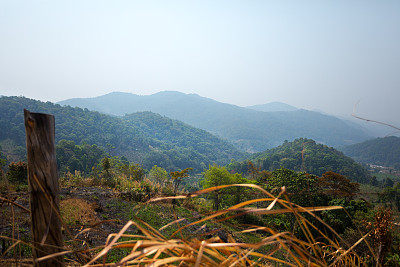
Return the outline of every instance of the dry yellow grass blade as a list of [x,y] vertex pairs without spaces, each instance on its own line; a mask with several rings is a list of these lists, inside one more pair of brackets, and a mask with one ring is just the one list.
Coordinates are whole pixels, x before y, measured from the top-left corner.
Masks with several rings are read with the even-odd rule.
[[331,264],[329,265],[331,266],[335,266],[336,263],[342,260],[343,256],[344,257],[351,251],[368,236],[370,235],[371,231],[370,231],[361,238],[355,243],[347,250],[335,259],[335,261]]
[[150,232],[148,231],[140,225],[136,223],[135,224],[136,227],[141,231],[147,235],[147,236],[152,237],[155,235],[156,235],[160,238],[164,240],[167,240],[167,238],[154,228],[148,224],[148,223],[144,221],[139,218],[136,217],[135,219],[146,226],[150,231]]
[[166,225],[165,225],[162,227],[157,230],[160,231],[161,231],[166,228],[173,225],[185,220],[186,220],[186,218],[182,218],[171,222]]
[[194,267],[198,267],[200,265],[201,261],[203,255],[206,242],[204,241],[202,241],[201,244],[200,248],[199,248],[197,257],[196,262],[194,266]]
[[[21,242],[23,241],[19,240],[9,238],[9,239],[14,240],[15,240],[15,244],[14,242],[9,248],[7,248],[2,255],[3,258],[4,256],[5,255],[15,247],[19,244],[23,243]],[[1,235],[0,237],[1,239]]]
[[257,185],[251,184],[230,184],[228,185],[222,185],[208,188],[196,191],[195,192],[184,195],[175,196],[163,197],[154,198],[149,200],[148,202],[155,202],[168,200],[179,199],[183,199],[192,197],[196,197],[200,195],[208,193],[222,189],[232,187],[248,187],[256,189],[273,199],[277,198],[261,187]]
[[[117,266],[174,266],[178,265],[185,266],[269,266],[273,262],[289,266],[327,266],[331,264],[353,264],[362,262],[359,256],[354,253],[354,247],[361,243],[365,236],[347,250],[340,247],[336,239],[340,239],[339,235],[318,217],[315,212],[330,210],[343,209],[339,206],[301,207],[296,205],[287,200],[279,198],[286,192],[283,187],[281,193],[276,197],[256,185],[240,185],[220,186],[201,190],[189,195],[154,199],[150,202],[168,199],[181,199],[198,195],[233,186],[245,186],[259,190],[267,195],[267,197],[245,201],[227,209],[215,212],[201,219],[181,227],[168,238],[161,234],[160,231],[174,224],[178,224],[184,219],[178,219],[169,223],[157,230],[152,227],[147,223],[139,219],[135,222],[131,221],[127,223],[119,233],[110,235],[107,239],[106,246],[86,265],[97,266],[91,264],[108,253],[112,249],[126,248],[131,249],[130,253],[114,265]],[[229,234],[228,241],[224,242],[217,236],[202,240],[197,238],[206,234],[199,235],[190,239],[174,238],[182,230],[191,226],[214,220],[231,212],[238,213],[215,221],[223,221],[245,214],[250,213],[261,215],[269,215],[292,213],[295,217],[296,223],[303,234],[303,239],[296,237],[292,232],[277,232],[270,227],[260,226],[249,226],[240,233],[249,233],[257,231],[264,231],[267,236],[260,241],[255,243],[237,242]],[[330,239],[324,232],[300,214],[303,213],[310,214],[330,230],[334,239]],[[128,235],[124,233],[132,224],[143,234]],[[269,202],[268,208],[247,207],[258,202]],[[122,237],[132,238],[127,241],[117,241]],[[274,209],[278,203],[280,208]],[[213,234],[211,230],[207,235]],[[109,264],[104,262],[104,266]]]
[[[116,242],[125,231],[133,224],[135,224],[131,221],[129,221],[121,230],[114,238],[111,242],[110,244],[106,245],[106,247],[91,260],[85,265],[83,266],[88,266],[94,262],[98,259],[107,254],[107,252],[111,249],[113,244],[116,243]],[[107,242],[108,244],[108,239]]]
[[163,266],[163,265],[175,262],[185,262],[189,263],[194,262],[194,259],[190,257],[169,257],[171,258],[161,259],[159,260],[154,262],[151,266],[153,267]]

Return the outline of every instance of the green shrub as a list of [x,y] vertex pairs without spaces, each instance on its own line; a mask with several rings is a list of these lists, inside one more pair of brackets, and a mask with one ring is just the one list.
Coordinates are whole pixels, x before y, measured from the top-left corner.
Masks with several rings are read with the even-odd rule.
[[27,164],[24,162],[19,161],[18,163],[12,162],[8,167],[7,175],[8,181],[10,181],[12,183],[23,184],[27,184],[28,179],[27,176]]

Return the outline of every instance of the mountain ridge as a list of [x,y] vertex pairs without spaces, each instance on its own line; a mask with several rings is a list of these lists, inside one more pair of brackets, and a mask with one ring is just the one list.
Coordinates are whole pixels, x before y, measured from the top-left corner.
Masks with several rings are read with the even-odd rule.
[[198,128],[205,130],[230,142],[243,151],[252,152],[259,152],[279,145],[286,140],[293,140],[297,138],[306,137],[331,146],[337,147],[360,142],[369,139],[369,135],[355,125],[344,122],[336,117],[302,109],[298,109],[291,111],[264,112],[221,102],[194,94],[186,94],[175,91],[163,91],[155,94],[143,96],[127,93],[115,92],[102,96],[77,100],[68,100],[57,102],[58,104],[76,106],[114,115],[120,116],[131,113],[145,111],[149,111],[181,121]]

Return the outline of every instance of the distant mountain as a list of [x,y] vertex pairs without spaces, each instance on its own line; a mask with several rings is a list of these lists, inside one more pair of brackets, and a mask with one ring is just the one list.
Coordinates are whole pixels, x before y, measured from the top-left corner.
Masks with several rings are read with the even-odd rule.
[[[25,131],[23,117],[23,108],[27,109],[33,112],[40,112],[54,115],[56,124],[56,142],[63,139],[73,141],[77,144],[97,144],[113,155],[124,156],[132,162],[141,163],[147,168],[157,165],[165,168],[169,171],[191,167],[200,172],[207,168],[209,164],[215,164],[224,165],[229,163],[232,158],[238,159],[244,157],[244,153],[239,151],[231,144],[218,138],[203,130],[198,129],[178,121],[149,112],[128,115],[123,117],[117,117],[79,108],[65,107],[48,102],[43,102],[21,97],[0,97],[0,144],[10,144],[23,155],[25,144]],[[16,151],[6,151],[11,154]]]
[[370,180],[369,172],[361,165],[342,153],[335,149],[322,144],[318,144],[313,140],[304,138],[300,138],[290,142],[285,142],[279,146],[251,156],[246,161],[240,162],[233,161],[228,167],[229,169],[240,173],[244,173],[248,172],[248,160],[252,161],[260,170],[265,170],[272,171],[282,167],[297,171],[302,171],[319,176],[328,171],[332,171],[341,174],[354,181],[366,183]]
[[400,170],[400,137],[392,136],[388,136],[390,137],[377,138],[360,143],[347,146],[341,149],[347,156],[351,157],[359,162],[378,165],[395,168]]
[[292,111],[263,112],[219,102],[193,94],[185,94],[177,92],[166,91],[144,96],[116,92],[94,98],[78,99],[72,99],[58,102],[62,105],[76,106],[119,116],[126,114],[143,111],[151,111],[186,123],[209,132],[227,140],[243,151],[256,152],[281,145],[286,139],[290,141],[302,137],[312,138],[317,141],[334,147],[356,143],[369,139],[371,137],[358,127],[354,127],[335,117],[301,109]]
[[299,109],[295,107],[281,102],[272,102],[270,103],[260,105],[248,106],[247,107],[247,108],[259,111],[268,112],[287,111],[294,111]]

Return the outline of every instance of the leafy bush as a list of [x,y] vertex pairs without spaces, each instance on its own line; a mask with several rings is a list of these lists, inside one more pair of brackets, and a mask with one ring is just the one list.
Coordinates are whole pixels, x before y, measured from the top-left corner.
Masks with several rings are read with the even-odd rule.
[[12,183],[26,184],[28,183],[27,172],[27,164],[24,162],[19,161],[18,163],[12,162],[8,167],[7,176],[8,180]]

